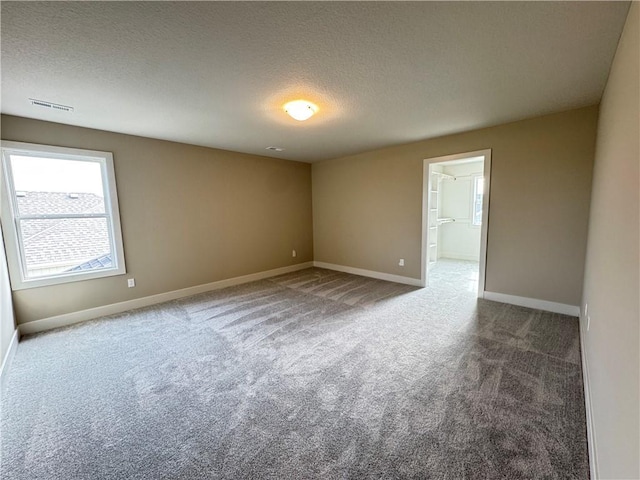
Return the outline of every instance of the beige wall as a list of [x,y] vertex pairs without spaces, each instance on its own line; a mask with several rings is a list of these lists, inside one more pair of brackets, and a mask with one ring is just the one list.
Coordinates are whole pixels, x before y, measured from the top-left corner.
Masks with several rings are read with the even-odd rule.
[[601,105],[597,141],[584,289],[584,303],[588,303],[588,314],[591,318],[589,330],[585,330],[588,323],[582,318],[584,350],[588,371],[595,442],[599,478],[640,478],[640,400],[639,395],[640,303],[640,225],[640,144],[640,77],[639,73],[640,43],[639,29],[640,6],[637,2],[632,5],[612,67]]
[[[13,292],[16,315],[19,324],[42,318],[133,299],[312,260],[311,169],[309,164],[274,159],[57,124],[10,116],[2,116],[2,139],[113,152],[128,275]],[[128,289],[125,278],[136,277],[136,288]],[[291,251],[295,248],[299,256],[292,258]]]
[[[492,152],[491,193],[485,290],[494,292],[574,305],[580,305],[598,107],[589,107],[498,126],[374,151],[313,164],[314,260],[420,279],[423,170],[423,159],[490,148]],[[398,258],[405,258],[405,268],[398,266]]]

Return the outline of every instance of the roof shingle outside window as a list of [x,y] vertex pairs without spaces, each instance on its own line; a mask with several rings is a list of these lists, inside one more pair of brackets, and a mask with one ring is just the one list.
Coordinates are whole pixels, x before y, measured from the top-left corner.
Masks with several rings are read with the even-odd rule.
[[[25,220],[21,222],[23,243],[26,263],[31,267],[39,265],[62,264],[75,261],[81,264],[110,255],[109,238],[106,221],[102,218],[73,218],[71,219],[57,219]],[[25,215],[52,214],[76,214],[101,213],[105,211],[104,199],[94,194],[86,193],[73,194],[46,192],[21,192],[15,197],[20,213]]]

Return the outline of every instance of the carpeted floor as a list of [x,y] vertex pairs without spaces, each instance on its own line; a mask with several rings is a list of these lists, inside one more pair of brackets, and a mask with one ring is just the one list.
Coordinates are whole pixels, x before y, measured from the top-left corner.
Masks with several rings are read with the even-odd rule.
[[343,479],[347,478],[420,479],[581,479],[589,478],[577,319],[475,299],[473,276],[478,266],[468,262],[441,261],[435,266],[429,288],[421,289],[315,268],[217,291],[29,337],[22,341],[10,370],[2,403],[0,478],[16,480],[57,479]]

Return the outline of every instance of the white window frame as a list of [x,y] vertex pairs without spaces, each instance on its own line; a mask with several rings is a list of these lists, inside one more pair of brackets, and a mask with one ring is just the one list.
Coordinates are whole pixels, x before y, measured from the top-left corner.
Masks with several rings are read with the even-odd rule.
[[[483,214],[481,214],[480,222],[476,222],[475,209],[477,193],[477,184],[479,179],[483,179],[485,177],[481,174],[472,174],[471,191],[471,203],[470,226],[476,228],[481,227],[482,223]],[[484,195],[480,195],[483,202],[484,202]],[[484,203],[483,205],[483,211],[484,209]]]
[[[113,153],[17,142],[1,141],[2,157],[0,172],[0,219],[5,233],[6,250],[12,289],[18,290],[66,283],[126,274],[125,262],[113,160]],[[31,156],[99,163],[103,185],[105,214],[23,215],[19,213],[9,156],[16,155]],[[20,220],[39,219],[45,218],[106,218],[113,261],[112,267],[104,269],[61,273],[31,279],[26,276],[26,264],[19,226]]]

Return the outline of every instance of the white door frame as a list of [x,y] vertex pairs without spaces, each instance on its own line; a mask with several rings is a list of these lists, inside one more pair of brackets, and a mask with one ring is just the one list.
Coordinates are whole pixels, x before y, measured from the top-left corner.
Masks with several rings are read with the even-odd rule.
[[484,298],[485,287],[486,265],[490,192],[491,154],[491,149],[480,150],[449,155],[429,158],[423,160],[423,186],[422,193],[423,197],[422,214],[422,237],[421,260],[421,286],[427,286],[428,280],[428,243],[429,217],[428,219],[430,195],[429,192],[430,174],[430,165],[438,163],[447,162],[466,159],[472,157],[484,157],[484,171],[483,206],[481,232],[479,265],[478,298]]

